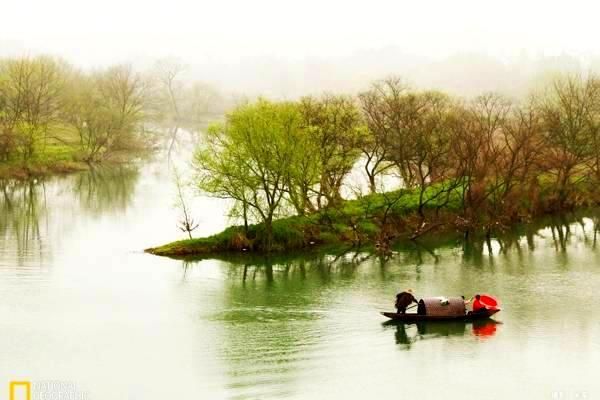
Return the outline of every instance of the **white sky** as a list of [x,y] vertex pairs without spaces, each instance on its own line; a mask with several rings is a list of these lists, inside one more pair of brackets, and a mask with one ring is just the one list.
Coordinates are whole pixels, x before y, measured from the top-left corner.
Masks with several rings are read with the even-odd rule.
[[459,52],[480,52],[504,58],[517,55],[524,50],[533,53],[550,55],[568,53],[579,56],[595,55],[599,53],[600,24],[598,20],[600,5],[592,1],[482,0],[375,0],[367,1],[345,0],[223,0],[217,1],[155,0],[1,0],[0,15],[0,53],[34,53],[43,52],[63,56],[73,63],[85,66],[168,56],[178,57],[190,63],[213,61],[233,62],[240,57],[268,55],[293,60],[314,56],[325,57],[342,55],[361,50],[396,46],[406,52],[436,58]]

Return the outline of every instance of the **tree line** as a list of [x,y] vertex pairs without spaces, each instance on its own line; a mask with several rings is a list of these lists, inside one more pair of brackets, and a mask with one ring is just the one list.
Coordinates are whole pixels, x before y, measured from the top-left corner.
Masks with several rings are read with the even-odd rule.
[[160,124],[173,125],[173,118],[196,124],[216,101],[217,92],[207,85],[197,82],[181,83],[178,75],[182,68],[173,63],[158,62],[151,70],[141,72],[128,65],[117,65],[95,70],[83,71],[60,59],[43,56],[0,59],[0,162],[16,161],[26,163],[34,159],[48,156],[55,149],[61,147],[71,150],[76,160],[88,162],[100,162],[120,153],[133,152],[147,148],[153,144]]
[[[468,100],[429,90],[415,90],[396,77],[374,82],[364,91],[354,96],[330,94],[302,98],[296,101],[274,101],[263,99],[243,104],[228,113],[224,122],[212,124],[196,153],[194,163],[198,176],[198,185],[206,194],[234,200],[233,215],[242,217],[247,232],[248,220],[264,223],[267,250],[271,245],[273,220],[279,216],[309,215],[321,210],[334,209],[343,203],[344,188],[352,171],[360,168],[368,178],[370,193],[384,195],[386,205],[376,213],[383,232],[392,221],[386,221],[389,211],[397,204],[407,200],[409,194],[415,199],[416,233],[426,231],[446,208],[454,207],[451,223],[465,233],[482,228],[487,234],[539,213],[558,211],[585,204],[595,204],[600,180],[600,77],[575,75],[558,77],[523,100],[516,101],[495,93],[486,93]],[[386,174],[400,177],[401,190],[391,191],[378,183]]]

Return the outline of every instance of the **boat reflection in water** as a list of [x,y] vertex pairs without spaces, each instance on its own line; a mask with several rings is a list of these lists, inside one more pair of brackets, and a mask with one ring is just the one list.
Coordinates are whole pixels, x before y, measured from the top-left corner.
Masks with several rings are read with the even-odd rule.
[[462,337],[470,335],[482,338],[489,338],[495,335],[497,331],[497,325],[501,323],[492,319],[487,319],[483,320],[476,320],[471,322],[463,321],[426,321],[409,324],[392,321],[387,321],[382,324],[385,327],[396,327],[395,338],[396,344],[400,345],[402,349],[410,349],[414,343],[424,340],[447,337]]
[[482,320],[474,321],[472,325],[472,333],[477,336],[482,338],[486,338],[494,336],[496,334],[497,326],[499,322],[492,319]]

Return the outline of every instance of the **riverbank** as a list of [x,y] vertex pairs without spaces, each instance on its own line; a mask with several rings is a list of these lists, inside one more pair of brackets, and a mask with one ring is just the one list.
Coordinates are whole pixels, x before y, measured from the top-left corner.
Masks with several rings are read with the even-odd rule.
[[33,177],[37,177],[74,172],[88,169],[87,163],[76,161],[76,152],[73,147],[57,143],[47,144],[42,152],[36,153],[26,161],[16,156],[10,160],[0,162],[0,179],[11,179],[24,180]]
[[0,179],[9,179],[26,180],[31,178],[65,174],[82,171],[90,169],[90,165],[86,163],[73,161],[59,161],[57,162],[34,162],[23,164],[18,164],[0,165]]
[[31,178],[35,178],[86,171],[101,165],[119,165],[128,163],[133,160],[147,155],[148,150],[142,149],[137,149],[127,152],[124,151],[115,153],[109,158],[100,162],[90,163],[80,159],[77,148],[65,145],[53,145],[46,146],[43,153],[34,155],[32,158],[26,161],[20,160],[13,160],[0,162],[0,179],[5,179],[26,180]]
[[[366,244],[379,245],[393,238],[408,237],[414,233],[411,229],[417,206],[415,199],[407,196],[405,201],[392,204],[386,203],[400,192],[391,192],[384,194],[372,194],[356,200],[345,200],[338,207],[323,209],[308,215],[283,218],[273,221],[273,242],[271,251],[275,253],[312,248],[319,246],[336,246],[346,244],[356,246]],[[182,256],[239,252],[264,252],[265,229],[263,224],[249,225],[247,232],[243,226],[232,226],[217,234],[209,237],[177,241],[144,250],[149,253],[164,256]],[[381,213],[386,206],[389,208],[384,224],[381,220]],[[438,213],[438,218],[446,218],[449,216]]]
[[[368,195],[359,199],[345,200],[337,207],[323,209],[308,215],[283,218],[273,221],[273,242],[271,252],[276,253],[302,250],[325,246],[371,246],[385,250],[391,243],[404,240],[410,241],[438,234],[458,232],[458,226],[465,222],[461,217],[460,192],[451,193],[449,197],[430,201],[423,208],[423,216],[419,215],[418,190],[412,191],[398,191]],[[242,226],[232,226],[217,234],[207,237],[176,241],[160,246],[144,250],[154,255],[177,257],[185,256],[214,255],[222,253],[264,253],[265,231],[263,224],[249,225],[247,230]]]
[[[519,210],[513,210],[512,214],[493,217],[481,210],[481,215],[465,218],[461,203],[461,193],[457,190],[445,196],[428,200],[420,216],[418,189],[367,195],[359,199],[345,200],[335,208],[327,208],[308,215],[283,218],[273,221],[273,238],[272,253],[299,251],[324,247],[371,247],[385,252],[395,243],[429,240],[443,235],[460,239],[467,233],[472,237],[490,238],[490,234],[496,236],[509,229],[536,224],[533,218],[562,215],[575,209],[583,209],[597,206],[597,199],[583,188],[572,196],[578,202],[566,205],[563,210],[557,210],[550,194],[552,186],[548,184],[539,186],[538,198]],[[174,257],[230,255],[237,253],[265,253],[265,230],[263,224],[249,225],[247,230],[242,226],[232,226],[217,234],[208,237],[182,240],[146,249],[145,252],[156,255]]]

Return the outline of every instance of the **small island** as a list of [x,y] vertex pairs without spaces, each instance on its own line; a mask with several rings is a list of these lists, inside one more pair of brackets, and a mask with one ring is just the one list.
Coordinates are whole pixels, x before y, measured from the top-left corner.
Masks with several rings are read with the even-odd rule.
[[[417,240],[424,236],[450,232],[467,239],[477,234],[488,239],[519,223],[527,223],[538,217],[597,205],[600,176],[600,79],[594,76],[560,76],[519,102],[494,93],[485,93],[473,99],[460,99],[438,91],[413,89],[397,76],[374,82],[371,87],[355,96],[330,94],[291,101],[273,101],[262,98],[240,105],[226,115],[225,121],[211,125],[194,154],[194,186],[210,196],[232,200],[231,216],[241,223],[211,237],[192,239],[188,210],[183,224],[190,238],[145,250],[155,255],[186,256],[238,252],[272,253],[345,243],[356,247],[368,245],[385,252],[397,240]],[[349,177],[359,171],[366,177],[364,186],[349,184]]]

